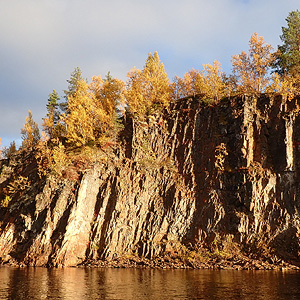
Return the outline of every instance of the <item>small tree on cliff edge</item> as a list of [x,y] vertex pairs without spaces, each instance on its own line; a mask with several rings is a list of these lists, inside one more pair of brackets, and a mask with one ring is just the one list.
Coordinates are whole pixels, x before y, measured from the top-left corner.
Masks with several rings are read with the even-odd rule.
[[214,65],[207,64],[203,65],[204,69],[202,73],[203,79],[203,93],[205,93],[207,98],[212,99],[216,102],[220,100],[225,94],[225,89],[226,87],[223,78],[226,74],[222,71],[221,64],[221,63],[216,60],[215,60],[213,64]]
[[39,129],[37,123],[33,120],[31,111],[29,109],[28,114],[28,115],[26,118],[26,122],[24,126],[25,127],[21,129],[22,140],[23,138],[22,147],[24,149],[28,149],[33,147],[36,145],[40,138],[40,134]]
[[53,137],[55,127],[57,124],[59,120],[59,116],[58,107],[59,106],[58,101],[61,99],[55,89],[53,92],[49,94],[49,96],[47,106],[47,117],[43,119],[43,124],[41,125],[45,128],[45,132],[47,132],[51,138],[52,137]]
[[269,82],[269,70],[275,58],[272,52],[272,48],[270,44],[265,44],[264,38],[255,33],[251,36],[249,43],[250,48],[248,54],[243,51],[240,55],[235,55],[232,57],[233,73],[237,76],[239,85],[238,88],[239,91],[245,93],[262,93]]
[[53,90],[52,93],[49,94],[48,102],[46,106],[47,108],[47,115],[48,117],[53,116],[53,121],[54,125],[56,125],[59,119],[59,115],[58,108],[59,104],[58,103],[60,99],[60,98],[56,90]]

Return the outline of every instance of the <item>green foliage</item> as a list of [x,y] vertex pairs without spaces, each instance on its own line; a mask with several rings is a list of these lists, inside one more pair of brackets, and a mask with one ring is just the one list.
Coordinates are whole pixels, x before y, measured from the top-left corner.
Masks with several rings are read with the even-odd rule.
[[49,117],[53,116],[53,121],[54,125],[56,125],[59,119],[59,115],[58,108],[59,104],[58,103],[60,99],[60,98],[56,90],[53,90],[52,93],[49,94],[48,102],[46,108],[47,106],[47,116]]
[[59,131],[57,126],[59,122],[60,116],[60,114],[58,110],[58,106],[59,106],[58,102],[60,99],[58,94],[54,89],[53,91],[49,96],[47,106],[47,117],[43,119],[43,123],[42,125],[44,129],[44,130],[48,135],[51,138],[55,137],[55,136]]
[[79,82],[83,80],[82,73],[81,69],[78,67],[76,67],[73,72],[72,72],[69,80],[66,81],[69,83],[68,88],[69,89],[64,91],[65,95],[66,98],[75,93],[79,85]]
[[[193,95],[201,96],[202,102],[212,105],[233,93],[264,92],[280,93],[291,98],[295,93],[293,89],[295,85],[293,79],[275,76],[272,83],[269,78],[269,68],[274,59],[271,46],[265,43],[263,38],[254,33],[249,42],[250,49],[248,53],[243,51],[240,55],[236,55],[232,58],[234,75],[226,75],[222,70],[219,61],[214,61],[213,65],[205,64],[201,72],[193,69],[185,74],[183,78],[175,77],[175,81],[171,83],[157,52],[149,53],[142,71],[135,68],[129,72],[127,84],[122,81],[112,77],[109,72],[103,80],[100,76],[93,76],[90,85],[82,76],[82,72],[79,67],[75,68],[68,80],[68,89],[64,91],[64,102],[59,104],[60,99],[58,93],[54,90],[49,95],[47,106],[47,116],[43,119],[44,137],[40,139],[38,125],[34,122],[30,110],[23,129],[21,131],[23,141],[22,148],[31,148],[36,147],[37,152],[36,156],[39,166],[39,173],[44,175],[50,170],[61,176],[74,164],[73,151],[87,149],[88,147],[103,148],[115,146],[118,141],[119,134],[123,128],[123,123],[127,116],[125,110],[133,117],[144,121],[146,117],[149,121],[152,115],[158,115],[167,108],[172,100]],[[285,44],[280,48],[281,56],[278,60],[278,66],[285,70],[296,70],[296,66],[300,64],[300,44],[299,40],[300,14],[298,10],[290,13],[287,19],[288,27],[283,29],[282,40]],[[158,160],[149,143],[145,141],[141,150],[144,155],[139,164],[146,168],[173,165],[169,162]],[[215,149],[216,167],[220,170],[224,170],[224,164],[227,153],[222,144]],[[5,149],[3,154],[8,156],[16,151],[14,143],[9,149]]]
[[67,113],[68,109],[68,98],[73,95],[77,90],[81,81],[85,81],[82,76],[82,72],[80,68],[78,67],[77,66],[71,74],[70,77],[67,81],[69,85],[67,90],[64,90],[65,96],[64,95],[65,100],[66,101],[59,104],[61,111]]
[[280,37],[283,44],[278,47],[279,53],[275,65],[277,72],[281,74],[288,73],[300,73],[300,11],[296,10],[289,13],[288,17],[286,17],[287,27],[282,27],[282,34]]

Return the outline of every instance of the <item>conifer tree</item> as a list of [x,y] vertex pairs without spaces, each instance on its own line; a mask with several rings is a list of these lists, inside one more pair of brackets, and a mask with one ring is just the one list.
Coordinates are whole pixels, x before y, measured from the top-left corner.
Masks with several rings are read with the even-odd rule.
[[143,70],[133,69],[128,74],[128,87],[125,93],[126,98],[128,102],[130,112],[138,116],[142,117],[154,110],[161,108],[168,107],[171,97],[171,85],[166,72],[165,73],[164,65],[161,63],[157,52],[153,54],[149,53]]
[[290,12],[286,19],[287,27],[282,27],[282,34],[280,37],[283,44],[280,46],[278,46],[278,56],[275,65],[276,71],[280,74],[289,73],[294,76],[300,73],[300,13],[299,9],[294,11]]
[[28,114],[28,115],[26,118],[26,122],[24,126],[25,127],[21,129],[22,140],[23,138],[22,147],[24,149],[28,149],[33,147],[36,145],[40,138],[40,135],[39,128],[36,122],[33,120],[31,111],[29,109]]
[[59,117],[58,106],[59,106],[58,102],[60,99],[58,94],[54,89],[53,92],[49,94],[49,96],[47,104],[47,117],[43,119],[43,123],[42,125],[44,128],[45,132],[49,134],[50,137],[53,137],[55,129],[55,127],[58,123],[59,121]]
[[143,71],[144,83],[144,88],[145,96],[151,104],[160,104],[164,107],[167,107],[169,105],[170,97],[170,82],[164,68],[164,65],[160,61],[157,51],[155,51],[153,55],[149,54]]
[[48,117],[53,116],[53,121],[54,125],[56,125],[59,119],[59,114],[58,109],[59,103],[60,98],[56,90],[53,90],[52,93],[49,94],[48,102],[46,108],[47,106],[47,115]]
[[64,90],[65,96],[64,95],[65,101],[66,102],[60,103],[60,108],[63,112],[67,113],[68,107],[68,98],[73,95],[76,91],[81,81],[84,80],[82,76],[82,72],[80,68],[78,67],[77,66],[71,74],[70,79],[67,80],[68,84],[68,89],[66,90]]

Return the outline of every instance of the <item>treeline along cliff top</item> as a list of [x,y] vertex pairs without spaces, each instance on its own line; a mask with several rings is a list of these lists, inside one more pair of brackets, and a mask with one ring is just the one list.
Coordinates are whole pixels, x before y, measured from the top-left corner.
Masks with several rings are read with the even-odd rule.
[[[232,56],[232,64],[233,74],[225,74],[222,70],[220,62],[214,61],[213,65],[205,64],[202,71],[193,69],[186,73],[183,78],[176,76],[171,83],[160,60],[157,52],[149,53],[143,71],[135,68],[129,71],[127,82],[114,78],[109,73],[103,78],[99,76],[94,76],[90,83],[83,79],[81,70],[77,67],[72,73],[62,99],[55,90],[49,95],[47,106],[47,115],[43,120],[43,130],[40,134],[39,126],[34,121],[30,110],[25,124],[21,131],[23,142],[19,150],[30,149],[34,147],[40,151],[40,161],[45,161],[42,156],[47,155],[48,167],[41,163],[40,172],[47,172],[56,165],[56,156],[65,154],[75,147],[82,147],[96,145],[100,147],[107,144],[116,142],[118,138],[118,132],[122,126],[123,119],[129,117],[142,120],[169,107],[171,101],[194,95],[202,95],[201,99],[210,105],[214,105],[224,98],[242,94],[253,94],[266,93],[272,95],[281,94],[288,100],[299,94],[300,82],[300,39],[299,35],[300,25],[300,11],[291,11],[286,20],[288,27],[283,27],[281,38],[283,44],[279,46],[277,51],[264,41],[263,37],[255,33],[250,38],[248,51]],[[2,157],[6,158],[17,151],[14,140],[10,146],[2,149]]]

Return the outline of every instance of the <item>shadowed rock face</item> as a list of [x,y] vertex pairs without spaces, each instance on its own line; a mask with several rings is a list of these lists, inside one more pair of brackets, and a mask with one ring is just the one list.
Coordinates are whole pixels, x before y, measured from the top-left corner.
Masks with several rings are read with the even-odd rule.
[[[299,240],[300,220],[298,212],[300,201],[299,189],[300,153],[300,121],[297,111],[297,99],[287,103],[280,97],[270,98],[263,95],[258,98],[244,96],[225,100],[214,106],[209,106],[196,97],[181,100],[172,104],[169,111],[162,116],[150,117],[145,123],[130,119],[124,131],[123,145],[104,162],[100,162],[85,172],[78,183],[63,181],[50,177],[43,182],[33,173],[28,173],[34,183],[21,198],[13,202],[9,208],[0,208],[0,258],[2,262],[43,266],[73,266],[88,260],[105,260],[128,255],[152,258],[181,250],[211,249],[217,245],[221,249],[237,248],[250,256],[273,255],[288,260],[297,260],[299,256]],[[6,184],[4,179],[0,184]]]

